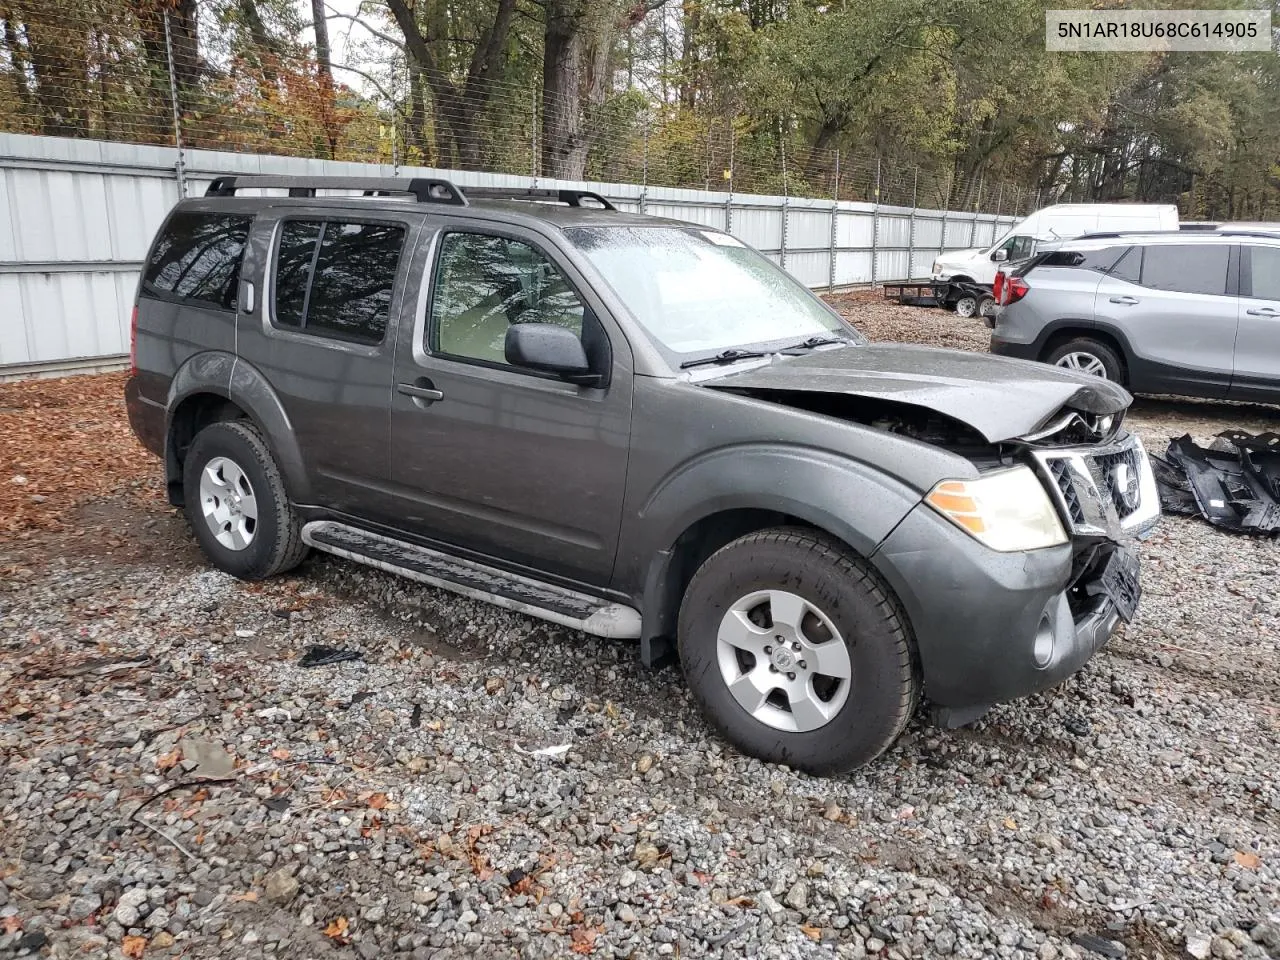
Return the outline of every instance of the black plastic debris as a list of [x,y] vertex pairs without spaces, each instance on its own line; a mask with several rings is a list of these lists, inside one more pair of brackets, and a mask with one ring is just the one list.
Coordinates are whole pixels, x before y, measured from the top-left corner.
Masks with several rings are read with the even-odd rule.
[[1213,525],[1229,531],[1258,535],[1280,534],[1280,436],[1272,432],[1254,435],[1231,429],[1218,435],[1209,448],[1200,447],[1187,435],[1172,440],[1164,458],[1153,457],[1153,468],[1159,489],[1163,509],[1168,513],[1201,516]]
[[298,662],[299,666],[306,668],[324,666],[361,659],[363,655],[358,651],[317,645],[309,648]]

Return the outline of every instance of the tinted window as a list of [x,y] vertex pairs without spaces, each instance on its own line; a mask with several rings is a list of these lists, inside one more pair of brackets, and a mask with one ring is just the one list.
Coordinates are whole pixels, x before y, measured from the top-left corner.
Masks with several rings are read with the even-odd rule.
[[283,225],[277,255],[274,292],[275,300],[274,318],[277,324],[295,327],[302,327],[305,314],[307,289],[316,247],[322,224],[316,222],[296,221],[286,221]]
[[188,212],[180,212],[171,216],[153,250],[144,275],[143,286],[145,291],[154,295],[182,298],[225,309],[235,309],[241,259],[252,221],[252,216]]
[[1113,276],[1134,283],[1140,283],[1142,263],[1143,248],[1136,246],[1130,248],[1108,272]]
[[1254,246],[1248,248],[1251,259],[1251,274],[1252,296],[1256,298],[1275,300],[1280,300],[1280,247]]
[[290,220],[283,223],[276,264],[274,321],[278,324],[353,340],[380,343],[387,328],[393,288],[405,235],[404,227],[394,225]]
[[432,346],[443,353],[495,363],[505,363],[504,345],[506,332],[511,324],[529,322],[560,324],[581,337],[585,307],[559,270],[535,248],[522,242],[501,237],[452,232],[444,237],[438,262],[431,308]]
[[1075,267],[1108,273],[1125,249],[1120,247],[1110,247],[1100,250],[1074,251],[1064,250],[1047,254],[1043,262],[1044,266]]
[[1160,245],[1152,244],[1145,248],[1142,270],[1142,285],[1156,289],[1188,293],[1221,295],[1225,293],[1229,253],[1229,247],[1224,244],[1188,244]]
[[324,227],[309,297],[305,325],[308,330],[323,331],[343,337],[374,342],[382,341],[387,326],[394,282],[405,234],[404,227],[394,225],[327,222]]

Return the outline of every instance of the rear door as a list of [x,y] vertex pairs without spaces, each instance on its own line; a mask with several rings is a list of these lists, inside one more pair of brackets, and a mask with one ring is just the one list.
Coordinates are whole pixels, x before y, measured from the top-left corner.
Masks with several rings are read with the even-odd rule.
[[1129,377],[1131,388],[1145,392],[1193,393],[1207,397],[1226,397],[1232,374],[1238,307],[1233,285],[1228,293],[1236,248],[1228,243],[1177,243],[1137,245],[1100,282],[1095,295],[1095,322],[1101,327],[1125,338],[1131,349]]
[[367,515],[378,505],[379,485],[386,483],[389,467],[391,374],[396,337],[391,318],[398,316],[407,273],[414,221],[378,211],[292,206],[268,210],[255,225],[255,238],[265,239],[266,262],[257,276],[262,282],[259,302],[240,321],[239,356],[265,376],[284,406],[299,445],[317,505],[352,514]]
[[1229,394],[1230,399],[1274,401],[1280,396],[1280,240],[1273,241],[1258,239],[1241,246],[1239,321],[1234,354],[1234,373]]

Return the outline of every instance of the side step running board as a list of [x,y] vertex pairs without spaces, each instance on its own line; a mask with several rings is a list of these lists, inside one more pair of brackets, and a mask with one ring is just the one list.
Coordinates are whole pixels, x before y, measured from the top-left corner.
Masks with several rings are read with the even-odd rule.
[[301,538],[313,548],[446,590],[601,637],[631,639],[641,637],[641,615],[634,608],[367,531],[335,521],[316,521],[305,524]]

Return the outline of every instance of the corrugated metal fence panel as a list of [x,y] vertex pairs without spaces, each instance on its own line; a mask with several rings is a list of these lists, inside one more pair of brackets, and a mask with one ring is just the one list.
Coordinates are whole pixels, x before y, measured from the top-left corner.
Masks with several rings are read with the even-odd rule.
[[[78,361],[82,358],[117,358],[128,350],[128,320],[139,269],[152,237],[179,194],[176,173],[177,152],[169,148],[0,133],[0,369]],[[875,281],[923,277],[942,248],[944,218],[947,249],[986,245],[1015,219],[887,206],[878,209],[871,204],[822,200],[579,181],[552,181],[521,176],[188,150],[184,168],[187,196],[199,196],[216,175],[266,173],[282,175],[439,176],[464,186],[557,187],[594,190],[610,198],[621,209],[681,220],[730,231],[812,287],[871,283],[875,248]]]

